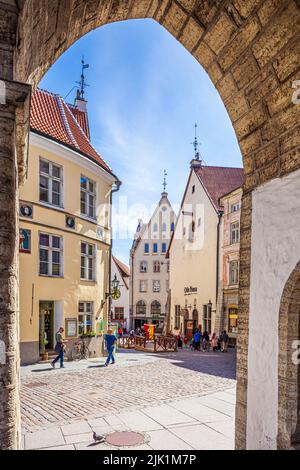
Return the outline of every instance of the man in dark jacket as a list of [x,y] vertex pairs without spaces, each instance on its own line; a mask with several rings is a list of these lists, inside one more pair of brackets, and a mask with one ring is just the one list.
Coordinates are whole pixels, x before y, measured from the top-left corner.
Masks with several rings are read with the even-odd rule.
[[113,354],[114,352],[114,348],[117,342],[117,338],[116,337],[113,333],[111,329],[110,328],[105,336],[105,338],[106,348],[108,352],[108,356],[105,364],[106,368],[109,364],[111,359],[113,365],[115,363],[115,359]]

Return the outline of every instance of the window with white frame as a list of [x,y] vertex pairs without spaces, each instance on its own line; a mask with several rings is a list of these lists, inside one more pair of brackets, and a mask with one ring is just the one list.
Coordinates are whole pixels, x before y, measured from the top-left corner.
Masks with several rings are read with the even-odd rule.
[[148,264],[146,260],[145,262],[144,260],[140,262],[140,272],[143,273],[147,273]]
[[39,183],[40,187],[39,192],[39,198],[41,202],[44,202],[55,206],[62,207],[63,203],[63,170],[61,166],[47,160],[40,158],[40,174]]
[[78,326],[78,335],[80,336],[88,333],[92,331],[93,323],[93,302],[79,302]]
[[95,245],[84,242],[81,242],[81,279],[87,280],[90,281],[94,281],[95,279]]
[[139,287],[139,292],[143,293],[147,292],[148,282],[144,280],[140,280]]
[[62,237],[45,233],[39,233],[39,247],[40,265],[39,274],[45,276],[62,277],[63,275],[63,239]]
[[88,217],[95,219],[96,217],[96,183],[84,176],[81,176],[80,180],[81,208],[81,214]]
[[239,261],[232,261],[230,262],[229,263],[229,281],[230,285],[237,284],[239,283]]
[[232,223],[230,227],[230,243],[232,244],[239,243],[240,239],[240,225],[238,221],[233,223]]
[[124,320],[124,307],[115,307],[114,312],[114,320],[120,321]]
[[161,288],[160,280],[154,280],[153,283],[153,292],[157,292],[156,293],[160,292]]

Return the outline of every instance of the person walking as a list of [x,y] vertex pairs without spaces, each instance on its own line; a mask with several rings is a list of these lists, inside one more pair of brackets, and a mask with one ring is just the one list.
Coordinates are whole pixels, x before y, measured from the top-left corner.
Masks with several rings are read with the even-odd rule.
[[222,334],[222,341],[221,339],[222,347],[222,352],[228,352],[228,347],[229,337],[225,329]]
[[213,333],[211,339],[211,345],[214,353],[215,351],[216,353],[218,346],[218,339],[216,333]]
[[113,333],[111,329],[108,329],[107,333],[105,336],[105,338],[106,348],[108,352],[108,356],[106,362],[105,361],[105,366],[106,368],[109,364],[111,360],[113,365],[114,363],[115,365],[115,361],[114,354],[113,356],[115,346],[117,343],[117,339],[115,335]]
[[122,339],[123,335],[123,329],[121,325],[120,325],[118,329],[118,333],[119,337],[121,337]]
[[55,368],[55,366],[56,362],[60,361],[60,368],[64,368],[64,357],[65,347],[65,343],[63,339],[64,328],[60,327],[55,336],[56,342],[55,351],[58,355],[57,356],[51,363],[52,367]]
[[194,349],[198,351],[200,350],[200,344],[201,336],[199,331],[197,329],[194,335]]
[[206,330],[203,334],[203,343],[202,341],[203,347],[203,352],[204,352],[208,351],[209,353],[209,336],[207,331]]

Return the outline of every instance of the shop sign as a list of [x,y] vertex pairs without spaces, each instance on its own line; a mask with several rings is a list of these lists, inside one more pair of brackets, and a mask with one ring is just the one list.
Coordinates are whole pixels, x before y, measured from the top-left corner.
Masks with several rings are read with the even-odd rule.
[[197,294],[198,290],[198,289],[199,288],[195,287],[189,286],[191,287],[185,287],[184,290],[184,295],[190,295]]

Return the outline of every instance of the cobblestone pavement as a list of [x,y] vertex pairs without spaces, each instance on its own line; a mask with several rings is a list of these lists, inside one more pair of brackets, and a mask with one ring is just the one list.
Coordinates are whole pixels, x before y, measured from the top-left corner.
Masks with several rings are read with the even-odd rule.
[[[212,417],[217,421],[221,418],[230,419],[231,433],[233,424],[234,406],[232,402],[235,388],[235,354],[233,350],[226,354],[193,352],[184,350],[177,353],[163,354],[158,355],[132,352],[120,352],[117,356],[117,364],[107,368],[103,367],[103,358],[66,364],[66,368],[54,370],[47,365],[38,365],[22,367],[21,403],[23,431],[25,438],[25,448],[43,448],[56,447],[51,436],[48,446],[48,434],[58,429],[63,438],[57,445],[75,448],[84,443],[88,434],[83,430],[88,426],[91,431],[91,423],[101,430],[114,430],[112,423],[121,422],[126,429],[133,429],[117,416],[142,412],[143,416],[142,420],[151,419],[144,410],[155,410],[155,407],[165,406],[164,413],[173,415],[180,406],[196,409],[196,404],[202,406],[201,401],[216,394],[216,403],[208,401],[209,413],[204,409],[204,416],[218,413]],[[77,429],[77,436],[73,439],[65,436],[64,431],[68,427]],[[181,416],[179,421],[191,425],[191,420],[195,421],[188,412],[184,420]],[[167,428],[163,423],[159,423],[159,428],[150,431],[165,431],[169,433],[167,418]],[[36,435],[46,436],[46,443],[37,445]],[[219,400],[218,393],[224,393],[225,399]],[[200,421],[193,424],[202,425],[203,416]],[[232,446],[232,435],[230,444],[225,440],[227,446]],[[30,436],[35,439],[32,447]],[[230,414],[225,410],[230,407]],[[200,401],[191,403],[192,399]]]

